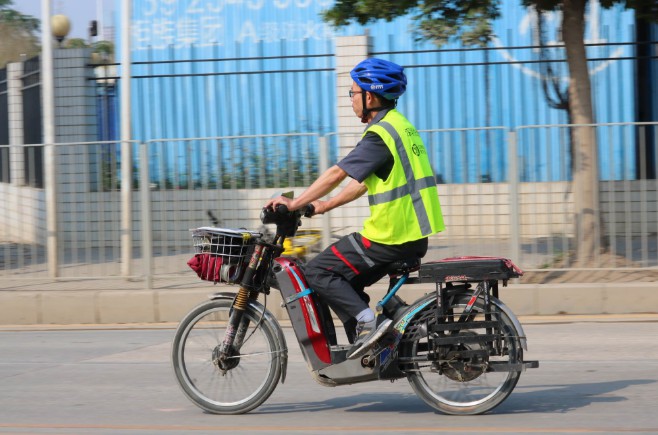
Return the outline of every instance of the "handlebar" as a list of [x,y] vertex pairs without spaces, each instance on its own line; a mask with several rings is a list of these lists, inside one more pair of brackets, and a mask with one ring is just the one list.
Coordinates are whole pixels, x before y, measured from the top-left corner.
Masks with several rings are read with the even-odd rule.
[[310,217],[314,214],[315,208],[311,203],[295,211],[289,211],[285,205],[280,204],[275,207],[277,208],[267,207],[262,209],[260,219],[263,224],[276,224],[276,234],[277,238],[282,237],[293,237],[296,233],[299,226],[301,226],[301,216]]

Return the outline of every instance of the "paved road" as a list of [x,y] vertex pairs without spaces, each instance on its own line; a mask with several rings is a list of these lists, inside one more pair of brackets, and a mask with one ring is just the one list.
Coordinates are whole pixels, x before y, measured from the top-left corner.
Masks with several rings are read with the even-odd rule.
[[168,354],[173,333],[171,328],[124,328],[74,329],[48,328],[37,330],[28,327],[0,330],[0,434],[196,434],[239,433],[269,434],[376,433],[456,433],[460,434],[579,433],[658,433],[658,345],[658,322],[655,316],[639,321],[636,317],[608,318],[589,318],[585,321],[544,323],[543,319],[531,318],[525,323],[530,349],[526,357],[541,360],[541,368],[527,371],[512,395],[490,414],[470,417],[445,416],[434,412],[415,396],[406,381],[372,383],[334,388],[322,387],[310,379],[289,327],[285,331],[292,351],[287,379],[259,409],[243,416],[220,416],[205,414],[182,395],[174,380]]

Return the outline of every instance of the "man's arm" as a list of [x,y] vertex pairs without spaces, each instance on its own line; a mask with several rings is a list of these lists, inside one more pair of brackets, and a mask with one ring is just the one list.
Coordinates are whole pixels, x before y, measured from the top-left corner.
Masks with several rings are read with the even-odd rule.
[[269,201],[266,205],[266,207],[270,206],[274,207],[277,205],[282,204],[292,211],[300,208],[315,201],[333,191],[348,175],[345,171],[335,164],[326,171],[302,193],[299,197],[292,200],[284,197],[279,197]]
[[363,184],[353,179],[338,195],[326,201],[317,200],[313,202],[315,209],[315,214],[322,214],[352,201],[360,197],[367,192],[367,187]]

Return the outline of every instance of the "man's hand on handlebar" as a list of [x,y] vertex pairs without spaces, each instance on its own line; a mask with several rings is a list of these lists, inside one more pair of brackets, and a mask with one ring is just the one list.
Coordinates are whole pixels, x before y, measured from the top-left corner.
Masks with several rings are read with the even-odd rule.
[[317,201],[314,201],[310,204],[308,206],[311,210],[311,214],[305,213],[305,216],[308,217],[324,214],[326,212],[330,210],[330,208],[326,206],[327,202],[328,201],[319,200],[315,200]]
[[277,206],[279,205],[283,205],[289,210],[294,212],[294,208],[292,207],[293,199],[288,198],[283,196],[279,196],[275,198],[268,201],[264,208],[270,208],[276,210]]
[[295,236],[298,227],[301,225],[301,216],[311,217],[314,213],[314,208],[312,204],[296,210],[290,211],[285,204],[273,200],[261,210],[260,220],[264,224],[276,224],[276,233],[277,239],[281,237],[285,238]]
[[[314,201],[313,203],[305,205],[295,207],[293,204],[293,199],[288,198],[284,196],[279,196],[279,197],[272,199],[265,204],[264,209],[268,209],[278,211],[282,210],[284,214],[285,213],[292,211],[298,210],[304,216],[308,218],[315,215],[320,213],[317,212],[317,204],[323,201]],[[280,206],[284,206],[283,210]]]

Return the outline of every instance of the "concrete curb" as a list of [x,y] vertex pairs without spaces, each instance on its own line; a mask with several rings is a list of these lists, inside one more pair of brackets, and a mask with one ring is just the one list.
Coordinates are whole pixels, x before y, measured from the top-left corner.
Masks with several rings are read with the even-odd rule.
[[[235,287],[214,286],[182,288],[140,289],[92,289],[79,287],[71,290],[54,290],[50,289],[34,290],[0,290],[0,325],[144,324],[177,323],[191,308],[207,299],[210,294],[220,291],[236,291]],[[500,289],[500,298],[518,316],[541,316],[658,313],[658,283],[640,283],[566,284],[511,284]],[[402,288],[398,294],[409,303],[426,293],[435,289],[433,285],[410,285]],[[267,307],[279,320],[287,320],[278,292],[274,291],[267,298]],[[383,296],[386,286],[378,284],[368,289],[373,304]]]
[[[95,324],[38,324],[20,325],[14,324],[0,325],[0,332],[37,331],[66,331],[89,330],[175,330],[180,322],[160,322],[158,323],[117,323]],[[533,325],[562,324],[589,323],[653,323],[658,322],[658,314],[601,314],[597,315],[569,315],[537,316],[520,316],[519,320],[524,326]],[[290,320],[278,320],[283,328],[291,328]]]

